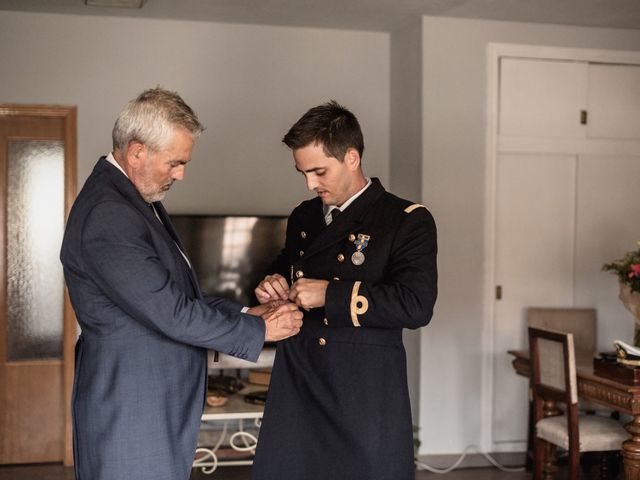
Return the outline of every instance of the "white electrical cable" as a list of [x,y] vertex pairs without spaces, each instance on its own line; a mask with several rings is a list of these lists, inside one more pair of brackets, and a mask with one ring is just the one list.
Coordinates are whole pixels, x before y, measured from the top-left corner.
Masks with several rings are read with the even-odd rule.
[[506,472],[520,472],[526,469],[523,467],[506,467],[500,464],[490,455],[481,451],[479,447],[475,445],[470,445],[466,447],[461,456],[454,464],[449,467],[442,469],[433,467],[417,460],[414,462],[419,469],[423,469],[436,474],[446,474],[457,468],[462,462],[468,453],[473,450],[477,453],[481,454],[493,465],[499,469]]
[[[229,442],[231,447],[235,450],[239,452],[254,452],[257,444],[257,437],[248,432],[243,431],[239,431],[231,435]],[[236,445],[236,439],[242,440],[245,445],[244,447]]]

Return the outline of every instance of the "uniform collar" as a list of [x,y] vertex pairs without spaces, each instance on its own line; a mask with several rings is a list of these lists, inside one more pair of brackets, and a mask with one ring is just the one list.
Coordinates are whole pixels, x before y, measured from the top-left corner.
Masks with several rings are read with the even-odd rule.
[[[385,192],[384,188],[381,184],[378,178],[372,178],[370,186],[364,190],[342,214],[330,225],[320,230],[305,253],[305,258],[324,250],[337,242],[342,240],[358,229],[360,224],[364,221],[364,217],[373,209],[375,204]],[[317,197],[314,201],[316,201],[318,216],[313,218],[321,218],[322,208],[321,199]]]
[[365,186],[357,192],[346,201],[340,206],[330,205],[323,205],[323,211],[325,222],[327,225],[331,223],[331,210],[337,209],[343,212],[360,196],[361,196],[368,187],[372,184],[372,180],[367,177]]

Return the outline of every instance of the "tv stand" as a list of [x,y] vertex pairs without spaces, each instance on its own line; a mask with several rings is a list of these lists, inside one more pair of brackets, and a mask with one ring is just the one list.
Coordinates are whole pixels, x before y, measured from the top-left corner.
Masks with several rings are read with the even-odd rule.
[[[246,384],[245,388],[233,395],[229,396],[226,404],[219,407],[212,407],[206,404],[201,420],[204,423],[222,424],[222,431],[215,445],[211,446],[199,446],[196,450],[196,457],[193,463],[193,468],[200,468],[203,473],[212,474],[218,467],[227,466],[252,465],[257,441],[256,436],[244,429],[248,427],[260,428],[264,406],[247,402],[243,399],[245,394],[268,389],[263,385]],[[272,367],[275,354],[275,345],[268,345],[263,349],[257,362],[254,363],[221,354],[218,362],[213,362],[213,353],[209,352],[208,370],[245,369],[254,369]],[[223,448],[226,441],[231,448]]]
[[[260,427],[264,406],[248,403],[244,399],[244,395],[255,391],[264,390],[265,386],[255,385],[249,385],[238,393],[229,397],[228,402],[222,407],[211,407],[207,405],[202,416],[202,422],[223,422],[223,429],[217,444],[210,447],[197,447],[196,452],[196,458],[193,464],[193,468],[201,468],[202,473],[211,474],[220,466],[252,465],[257,439],[253,434],[244,430],[248,426]],[[221,455],[224,442],[228,440],[231,449],[225,449],[225,455]],[[219,456],[225,458],[220,460]]]

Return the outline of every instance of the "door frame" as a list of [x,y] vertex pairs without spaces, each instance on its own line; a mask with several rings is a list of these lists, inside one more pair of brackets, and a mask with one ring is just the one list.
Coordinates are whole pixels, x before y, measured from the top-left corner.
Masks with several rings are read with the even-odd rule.
[[[0,104],[0,116],[6,117],[21,116],[47,118],[61,118],[64,123],[64,173],[65,177],[64,194],[65,224],[77,193],[77,109],[73,106],[24,105],[16,104]],[[63,334],[63,390],[65,410],[64,459],[64,465],[69,466],[73,464],[72,419],[71,412],[71,401],[74,371],[74,349],[77,336],[77,325],[75,315],[71,305],[66,285],[64,291]],[[0,225],[4,225],[6,221],[5,212],[0,210]],[[0,268],[5,269],[5,259],[0,254]],[[4,177],[0,177],[0,187],[6,191]],[[2,235],[6,234],[3,227]]]
[[[512,57],[528,59],[558,60],[629,65],[640,65],[640,51],[590,49],[502,43],[488,43],[486,54],[486,95],[485,182],[485,263],[483,297],[484,303],[482,316],[483,326],[482,340],[484,356],[482,364],[481,420],[481,443],[484,451],[523,451],[518,444],[495,444],[493,437],[493,426],[495,414],[493,407],[494,385],[493,361],[494,357],[495,300],[496,224],[496,187],[497,159],[500,145],[498,135],[500,59],[504,57]],[[591,141],[587,148],[596,150],[609,147],[606,141]],[[552,147],[558,153],[568,153],[573,147],[560,142]],[[518,144],[527,149],[526,140]]]

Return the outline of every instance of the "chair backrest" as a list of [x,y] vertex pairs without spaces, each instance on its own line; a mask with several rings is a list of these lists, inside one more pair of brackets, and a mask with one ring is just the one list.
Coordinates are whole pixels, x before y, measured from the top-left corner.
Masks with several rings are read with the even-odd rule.
[[576,407],[578,400],[574,342],[572,333],[554,331],[528,327],[529,338],[530,356],[532,372],[531,380],[534,399],[536,406],[541,405],[543,400],[551,400],[560,401],[566,404],[568,408]]
[[597,352],[597,321],[596,310],[591,308],[554,308],[532,307],[527,309],[527,321],[528,327],[571,333],[573,334],[576,360],[578,364],[584,364],[591,365],[594,356]]

